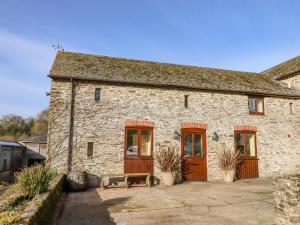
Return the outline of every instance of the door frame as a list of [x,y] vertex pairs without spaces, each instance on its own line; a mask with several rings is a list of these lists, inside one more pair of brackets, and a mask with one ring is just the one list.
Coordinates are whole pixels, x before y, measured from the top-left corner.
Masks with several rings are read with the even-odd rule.
[[[145,126],[125,126],[125,133],[124,138],[125,136],[124,143],[124,173],[138,173],[141,171],[129,172],[128,171],[131,166],[128,164],[132,164],[133,167],[141,167],[138,169],[147,170],[142,172],[149,172],[152,176],[154,173],[154,165],[153,160],[154,162],[153,153],[153,145],[154,145],[153,141],[154,133],[154,129],[153,127]],[[127,137],[127,131],[129,130],[137,130],[138,132],[138,151],[136,156],[128,156],[127,153],[128,148]],[[141,139],[141,131],[143,130],[147,130],[151,131],[151,152],[150,156],[142,156],[141,153],[142,144]],[[131,168],[130,171],[132,170]]]
[[[234,147],[235,151],[237,151],[236,146],[236,135],[237,133],[245,135],[244,136],[244,153],[241,157],[240,159],[241,161],[237,169],[236,174],[237,179],[250,179],[259,178],[259,170],[258,161],[259,161],[257,149],[257,132],[252,130],[235,130],[234,133]],[[254,134],[255,148],[255,156],[251,156],[247,155],[248,150],[247,152],[248,147],[247,143],[246,134]],[[253,171],[248,171],[251,170]]]
[[[204,159],[205,164],[205,168],[204,181],[207,181],[207,146],[206,133],[206,129],[198,128],[181,128],[181,176],[184,181],[184,174],[182,173],[184,164],[183,162],[184,160],[184,134],[190,133],[193,134],[201,134],[203,138],[202,142],[203,154],[202,158],[206,158]],[[194,156],[194,138],[192,138],[192,156]]]

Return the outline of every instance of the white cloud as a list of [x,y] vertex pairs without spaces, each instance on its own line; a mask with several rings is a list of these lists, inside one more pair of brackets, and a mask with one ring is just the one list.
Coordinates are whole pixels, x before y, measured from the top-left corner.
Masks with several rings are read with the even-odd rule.
[[0,77],[0,81],[1,85],[0,96],[2,92],[3,93],[12,93],[14,90],[14,93],[19,94],[19,93],[30,94],[38,94],[40,95],[46,92],[45,87],[47,86],[44,84],[41,85],[41,84],[29,82],[25,82],[21,80],[9,78],[9,76],[5,77]]
[[1,86],[0,93],[0,116],[9,113],[14,113],[26,116],[33,115],[48,106],[48,97],[45,96],[45,92],[49,90],[50,79],[46,77],[49,71],[56,52],[52,48],[50,42],[49,44],[26,37],[0,29],[0,82]]
[[55,52],[52,48],[50,43],[48,44],[32,39],[16,35],[16,34],[0,29],[0,56],[6,60],[11,65],[17,66],[20,68],[24,68],[30,70],[28,71],[33,71],[41,73],[43,72],[46,73],[49,71],[52,62],[54,58]]

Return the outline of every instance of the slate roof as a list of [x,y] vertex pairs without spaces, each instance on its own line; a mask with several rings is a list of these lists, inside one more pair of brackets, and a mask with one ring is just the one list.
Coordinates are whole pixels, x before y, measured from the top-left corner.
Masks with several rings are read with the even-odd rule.
[[21,141],[19,142],[26,143],[30,143],[28,142],[33,143],[47,143],[47,135],[42,135],[38,136],[34,136],[30,137],[27,139]]
[[300,92],[293,89],[289,89],[282,83],[272,80],[270,76],[258,73],[254,73],[237,71],[191,66],[165,63],[128,59],[70,52],[62,51],[58,51],[50,72],[49,77],[54,78],[69,78],[87,80],[95,80],[105,82],[122,83],[140,85],[151,85],[168,87],[173,88],[183,88],[196,89],[205,91],[224,92],[248,94],[257,94],[269,96],[292,97],[300,98]]
[[271,76],[275,79],[279,79],[279,80],[285,77],[288,77],[293,75],[300,74],[300,56],[298,56],[296,57],[291,59],[273,67],[269,69],[262,72],[263,73]]
[[1,141],[0,139],[0,146],[7,146],[16,147],[20,147],[23,146],[15,142],[9,141]]

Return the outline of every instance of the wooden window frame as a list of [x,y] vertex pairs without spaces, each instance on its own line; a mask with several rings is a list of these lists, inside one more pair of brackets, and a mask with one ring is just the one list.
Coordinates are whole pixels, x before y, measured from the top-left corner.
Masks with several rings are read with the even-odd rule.
[[291,101],[289,104],[290,115],[294,115],[294,106],[292,105],[294,105]]
[[[182,135],[181,140],[181,154],[183,158],[195,157],[204,158],[206,157],[206,129],[196,128],[182,128],[181,131]],[[190,156],[185,156],[184,153],[185,153],[184,146],[184,135],[187,134],[192,134],[192,155]],[[202,140],[202,156],[197,156],[195,155],[194,142],[194,135],[197,134],[201,134],[203,139]]]
[[[240,157],[243,159],[257,159],[257,140],[256,131],[250,131],[247,130],[243,131],[234,131],[234,147],[235,151],[237,150],[236,135],[238,134],[242,134],[244,138],[244,154]],[[248,155],[247,147],[248,149],[246,134],[254,134],[255,144],[255,156],[252,156]]]
[[184,95],[184,106],[185,108],[189,108],[189,95]]
[[[248,102],[249,114],[256,115],[265,115],[264,97],[265,96],[255,96],[251,95],[249,96],[248,97]],[[255,101],[255,111],[251,112],[250,109],[250,100],[252,97]],[[256,99],[261,98],[262,100],[262,110],[263,110],[262,112],[258,112],[258,100]]]
[[[138,159],[136,160],[143,159],[153,159],[153,141],[154,131],[153,127],[135,126],[126,126],[125,129],[125,143],[124,158],[127,159]],[[138,132],[138,154],[135,156],[131,156],[127,155],[128,144],[127,141],[127,131],[129,130],[137,130]],[[145,156],[141,155],[142,144],[141,137],[142,136],[141,133],[142,130],[147,130],[151,132],[151,153],[149,156]]]
[[[94,95],[95,99],[95,102],[101,102],[102,96],[101,98],[102,90],[101,88],[95,88],[95,97]],[[99,91],[99,99],[97,99],[97,91]]]
[[[87,142],[87,156],[88,158],[92,158],[94,154],[94,142],[89,142],[91,141]],[[88,145],[91,144],[91,146]],[[92,154],[89,154],[90,153]]]

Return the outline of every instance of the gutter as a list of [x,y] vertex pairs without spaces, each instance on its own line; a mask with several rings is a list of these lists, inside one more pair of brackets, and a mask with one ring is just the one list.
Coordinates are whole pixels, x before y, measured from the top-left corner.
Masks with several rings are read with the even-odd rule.
[[69,126],[68,144],[68,154],[67,169],[68,173],[71,172],[72,166],[72,161],[73,143],[73,135],[74,111],[74,85],[73,78],[71,78],[70,81],[71,86],[70,97],[70,109]]

